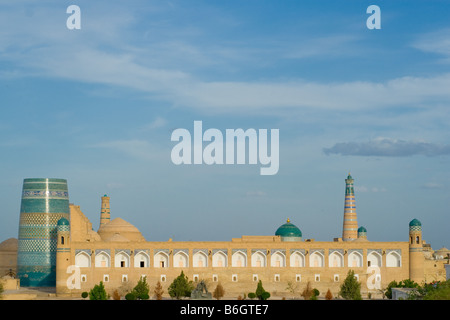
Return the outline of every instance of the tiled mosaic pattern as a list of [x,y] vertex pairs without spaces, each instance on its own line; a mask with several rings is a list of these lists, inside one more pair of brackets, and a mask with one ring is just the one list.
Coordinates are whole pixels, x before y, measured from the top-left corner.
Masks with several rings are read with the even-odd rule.
[[[18,276],[21,281],[21,286],[54,286],[56,279],[55,271],[56,263],[57,231],[57,223],[60,218],[66,218],[68,221],[70,217],[69,201],[67,185],[66,181],[62,179],[24,179],[19,227],[18,248]],[[67,228],[70,226],[59,226]]]

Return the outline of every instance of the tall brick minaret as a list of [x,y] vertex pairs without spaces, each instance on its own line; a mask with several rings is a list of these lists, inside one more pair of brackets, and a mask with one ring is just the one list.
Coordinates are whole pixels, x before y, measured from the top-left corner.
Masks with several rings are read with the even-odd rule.
[[350,173],[345,181],[346,183],[345,199],[344,212],[343,231],[342,238],[343,241],[351,241],[358,238],[357,232],[358,228],[356,208],[355,201],[355,197],[353,183],[354,181]]
[[110,222],[110,196],[109,198],[106,194],[102,197],[101,198],[101,210],[100,223],[100,227],[105,224],[109,222]]

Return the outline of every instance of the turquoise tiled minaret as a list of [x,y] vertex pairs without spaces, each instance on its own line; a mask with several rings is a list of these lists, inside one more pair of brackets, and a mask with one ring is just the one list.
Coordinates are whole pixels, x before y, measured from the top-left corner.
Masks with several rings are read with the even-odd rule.
[[23,186],[19,226],[18,245],[17,275],[20,280],[20,285],[24,287],[54,287],[56,284],[56,258],[57,236],[57,223],[61,218],[70,219],[69,200],[67,181],[63,179],[33,178],[35,179],[24,179]]

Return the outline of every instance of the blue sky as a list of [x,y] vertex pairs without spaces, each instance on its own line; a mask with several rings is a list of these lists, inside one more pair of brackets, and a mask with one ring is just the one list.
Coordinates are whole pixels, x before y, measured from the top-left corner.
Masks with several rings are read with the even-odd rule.
[[[375,241],[407,241],[409,221],[417,217],[423,224],[424,239],[435,249],[450,245],[448,233],[450,198],[450,26],[449,1],[276,1],[272,0],[206,1],[34,1],[0,1],[0,156],[1,184],[0,241],[17,235],[23,178],[43,177],[68,179],[71,202],[78,204],[97,230],[99,221],[100,197],[105,193],[111,196],[111,217],[121,217],[139,228],[147,240],[227,240],[244,235],[272,235],[288,218],[302,230],[304,237],[328,242],[342,234],[345,179],[350,170],[355,181],[358,222],[368,230],[368,239]],[[202,120],[204,129],[280,129],[280,170],[275,176],[259,176],[259,165],[174,165],[169,156],[175,143],[169,139],[174,128],[186,128],[192,132],[194,120]],[[68,30],[66,8],[74,3],[81,8],[81,30]],[[373,3],[381,8],[381,30],[368,30],[366,8]]]

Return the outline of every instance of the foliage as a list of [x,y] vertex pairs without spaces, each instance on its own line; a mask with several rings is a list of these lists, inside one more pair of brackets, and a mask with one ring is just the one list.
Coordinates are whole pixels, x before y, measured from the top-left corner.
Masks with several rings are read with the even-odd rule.
[[314,288],[313,291],[313,295],[317,297],[318,297],[320,293],[318,289]]
[[248,298],[253,299],[257,298],[256,297],[256,294],[252,292],[251,291],[248,295]]
[[108,296],[105,289],[102,281],[100,281],[99,285],[95,285],[93,289],[90,290],[89,295],[89,299],[92,300],[108,300]]
[[149,298],[149,286],[146,280],[146,277],[142,277],[138,282],[136,286],[133,288],[132,293],[135,295],[136,299],[143,300],[148,300]]
[[440,282],[436,282],[429,284],[425,294],[424,293],[423,299],[426,300],[450,300],[450,280],[446,280],[448,281]]
[[292,294],[293,298],[295,298],[295,294],[298,288],[298,284],[296,284],[296,283],[292,281],[288,281],[287,284],[286,290],[287,290]]
[[164,292],[161,284],[160,281],[158,281],[155,287],[154,291],[155,299],[158,300],[162,300],[162,296]]
[[325,296],[326,301],[327,300],[332,300],[333,298],[333,296],[329,288]]
[[220,282],[219,282],[216,287],[213,293],[213,297],[219,300],[224,296],[225,292],[223,287]]
[[121,298],[121,297],[117,289],[115,290],[114,291],[112,295],[113,300],[120,300]]
[[442,281],[435,281],[431,283],[422,285],[424,286],[418,286],[417,290],[409,294],[408,300],[450,300],[450,280],[440,282]]
[[301,295],[305,300],[310,300],[310,299],[313,295],[313,290],[312,290],[310,281],[308,281],[306,285],[306,287],[303,291]]
[[136,300],[136,296],[133,292],[129,292],[131,293],[127,293],[125,296],[125,299],[128,300]]
[[86,298],[90,295],[89,294],[88,292],[82,292],[81,297],[85,299]]
[[387,289],[386,287],[385,295],[388,299],[392,299],[392,288],[419,288],[419,284],[418,284],[413,281],[409,279],[405,279],[397,283],[395,280],[390,282],[388,285]]
[[342,284],[340,288],[339,295],[343,298],[347,300],[362,300],[361,291],[360,293],[361,287],[361,283],[357,281],[357,280],[354,275],[354,271],[353,270],[349,270],[349,271],[346,278]]
[[173,298],[180,299],[183,297],[190,297],[191,293],[194,288],[192,281],[188,280],[187,276],[185,276],[183,271],[181,271],[181,273],[170,285],[168,289],[168,291],[169,295]]
[[258,299],[261,300],[266,300],[270,297],[270,293],[264,290],[263,285],[262,287],[262,282],[263,281],[259,280],[255,294]]

